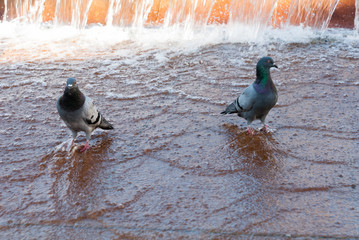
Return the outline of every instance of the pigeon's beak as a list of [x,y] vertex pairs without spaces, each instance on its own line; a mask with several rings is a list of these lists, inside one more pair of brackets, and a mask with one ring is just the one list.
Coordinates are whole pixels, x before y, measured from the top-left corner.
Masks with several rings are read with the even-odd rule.
[[67,87],[71,88],[73,85],[74,84],[68,84]]
[[273,67],[277,68],[278,70],[278,66],[274,64],[273,63]]

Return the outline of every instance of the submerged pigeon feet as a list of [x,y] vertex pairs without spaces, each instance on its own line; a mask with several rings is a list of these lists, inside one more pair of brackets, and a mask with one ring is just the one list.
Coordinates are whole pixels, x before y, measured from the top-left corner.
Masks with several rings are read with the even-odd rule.
[[[266,123],[262,128],[261,128],[258,130],[265,133],[269,133],[274,131],[270,128],[269,127]],[[248,126],[247,133],[248,135],[252,135],[252,136],[257,134],[257,131],[253,128],[250,126]]]
[[255,129],[251,128],[253,127],[248,126],[247,134],[251,135],[255,135],[256,133]]
[[265,133],[273,132],[273,130],[269,128],[269,127],[266,123],[261,129],[260,127],[260,131],[264,132]]

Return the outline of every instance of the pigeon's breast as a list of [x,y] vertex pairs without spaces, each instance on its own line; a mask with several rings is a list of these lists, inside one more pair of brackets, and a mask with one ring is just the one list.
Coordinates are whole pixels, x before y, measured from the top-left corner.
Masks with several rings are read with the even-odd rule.
[[277,101],[277,94],[273,93],[275,92],[269,92],[271,93],[264,94],[259,97],[258,98],[254,107],[257,113],[261,114],[262,113],[268,112],[271,108],[273,108]]
[[271,92],[271,93],[267,95],[265,100],[268,106],[268,108],[272,108],[276,103],[278,99],[278,96],[276,92]]
[[77,132],[84,131],[89,131],[89,127],[87,125],[84,121],[82,117],[82,108],[79,109],[75,111],[62,111],[60,114],[60,116],[68,127],[72,130]]

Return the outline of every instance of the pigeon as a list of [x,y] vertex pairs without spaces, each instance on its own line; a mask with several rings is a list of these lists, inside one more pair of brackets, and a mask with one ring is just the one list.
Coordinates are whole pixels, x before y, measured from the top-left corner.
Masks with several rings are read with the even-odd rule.
[[248,130],[248,134],[254,135],[255,131],[251,125],[254,120],[258,119],[262,122],[263,126],[260,131],[269,132],[270,130],[268,126],[265,122],[266,117],[269,112],[275,105],[277,101],[278,97],[277,90],[271,78],[270,72],[270,68],[274,67],[278,68],[271,57],[262,57],[258,62],[256,68],[256,80],[251,85],[247,87],[239,97],[224,110],[221,114],[230,114],[237,113],[239,117],[241,117],[247,120]]
[[86,145],[79,151],[83,152],[89,148],[89,141],[91,137],[92,132],[97,128],[105,129],[106,130],[113,129],[113,127],[101,114],[97,109],[94,104],[91,98],[84,95],[79,89],[75,78],[68,78],[66,87],[62,96],[58,98],[57,103],[57,109],[60,116],[67,126],[72,132],[73,140],[72,142],[73,144],[77,136],[78,132],[82,131],[86,133]]

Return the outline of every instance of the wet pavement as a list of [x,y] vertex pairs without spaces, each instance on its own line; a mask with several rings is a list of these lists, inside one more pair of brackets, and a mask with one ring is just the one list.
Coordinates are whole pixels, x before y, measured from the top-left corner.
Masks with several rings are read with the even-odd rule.
[[[207,44],[191,50],[172,47],[138,47],[137,43],[127,40],[104,50],[85,48],[70,48],[50,59],[51,46],[45,46],[40,55],[18,44],[14,47],[1,40],[8,47],[0,52],[0,110],[1,114],[0,147],[0,234],[3,239],[282,239],[359,238],[359,120],[359,67],[359,42],[346,38],[313,36],[308,42],[230,43]],[[274,132],[252,136],[246,135],[246,121],[234,115],[221,116],[220,112],[254,80],[256,62],[264,55],[271,55],[280,69],[271,72],[279,93],[279,101],[266,118]],[[111,131],[96,130],[92,137],[90,150],[80,154],[79,149],[85,142],[83,133],[78,139],[75,148],[67,149],[72,136],[57,114],[56,101],[63,91],[67,77],[77,78],[80,89],[94,100],[100,111],[116,128]]]

